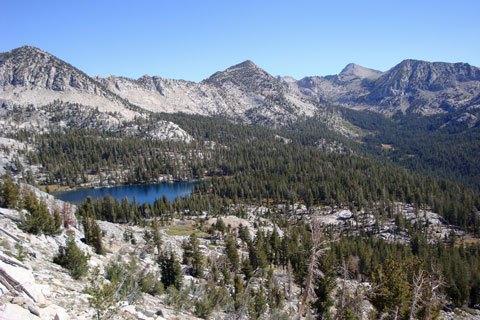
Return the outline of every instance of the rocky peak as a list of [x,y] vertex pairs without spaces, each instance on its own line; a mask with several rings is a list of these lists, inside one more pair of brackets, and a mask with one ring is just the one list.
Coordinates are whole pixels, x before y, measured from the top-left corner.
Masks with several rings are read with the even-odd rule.
[[76,68],[51,54],[37,48],[29,46],[24,46],[7,52],[0,53],[0,89],[2,93],[0,97],[1,103],[8,105],[31,105],[39,107],[47,105],[57,101],[72,103],[97,108],[103,112],[118,112],[124,117],[129,119],[133,118],[139,109],[107,89],[99,81],[101,77],[92,78]]
[[0,64],[2,64],[6,61],[12,59],[17,60],[17,61],[21,59],[27,59],[43,57],[51,57],[51,55],[44,51],[38,48],[30,46],[24,46],[17,48],[7,52],[0,53]]
[[294,78],[290,76],[278,76],[275,78],[279,81],[288,83],[292,83],[292,84],[297,82],[298,81]]
[[278,90],[282,92],[283,88],[281,82],[259,67],[251,61],[248,60],[233,66],[223,71],[217,72],[201,83],[203,83],[225,88],[232,86],[238,87],[241,91],[248,91],[258,93],[263,93],[266,91]]
[[58,91],[63,91],[70,87],[84,90],[88,90],[94,86],[91,79],[84,73],[63,61],[48,53],[37,48],[29,46],[25,46],[0,54],[0,85],[5,86],[30,87],[43,88]]
[[240,68],[255,68],[260,69],[255,63],[250,60],[245,60],[244,62],[240,63],[229,68],[229,69]]
[[342,78],[374,78],[379,76],[383,73],[380,71],[363,67],[354,63],[350,63],[340,72],[339,77]]

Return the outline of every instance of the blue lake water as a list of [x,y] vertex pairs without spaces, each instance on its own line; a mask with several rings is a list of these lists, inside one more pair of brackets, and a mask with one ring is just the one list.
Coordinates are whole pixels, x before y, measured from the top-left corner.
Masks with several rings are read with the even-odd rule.
[[195,185],[201,182],[179,182],[177,183],[166,183],[143,185],[133,185],[93,189],[79,189],[79,190],[56,193],[55,196],[58,199],[78,204],[80,203],[90,195],[94,200],[109,195],[120,201],[125,197],[128,197],[132,203],[134,196],[136,199],[137,203],[143,203],[145,202],[153,204],[156,198],[161,198],[164,194],[172,202],[177,196],[182,197],[188,196],[193,190]]

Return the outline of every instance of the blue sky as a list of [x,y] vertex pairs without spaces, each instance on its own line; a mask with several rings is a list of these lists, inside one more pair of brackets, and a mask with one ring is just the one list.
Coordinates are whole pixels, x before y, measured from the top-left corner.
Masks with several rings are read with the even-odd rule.
[[178,79],[199,81],[220,70],[249,59],[273,75],[289,75],[299,79],[305,76],[336,74],[349,62],[384,71],[407,58],[431,61],[466,62],[480,67],[480,1],[407,0],[401,1],[290,1],[232,1],[186,0],[168,1],[109,1],[105,0],[89,1],[43,1],[2,0],[2,27],[0,31],[0,51],[7,51],[23,45],[36,46],[61,58],[92,76],[112,74],[136,78],[146,74]]

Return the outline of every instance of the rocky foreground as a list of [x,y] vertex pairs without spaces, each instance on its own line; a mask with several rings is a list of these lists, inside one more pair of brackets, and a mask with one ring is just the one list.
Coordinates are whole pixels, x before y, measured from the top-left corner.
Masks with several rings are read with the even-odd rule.
[[[36,235],[25,233],[18,227],[24,213],[0,207],[0,319],[43,319],[47,320],[84,319],[95,319],[99,313],[92,301],[92,295],[87,292],[93,281],[99,281],[95,277],[96,268],[101,275],[114,263],[134,264],[133,273],[142,274],[159,274],[156,252],[149,249],[144,233],[150,228],[97,221],[102,231],[106,253],[102,255],[96,254],[91,246],[85,245],[83,230],[71,216],[71,226],[54,236]],[[137,291],[135,296],[124,297],[108,307],[110,311],[109,316],[115,319],[198,319],[192,301],[197,301],[203,293],[199,288],[206,279],[198,279],[189,275],[188,266],[182,264],[184,295],[167,290],[159,294],[153,295]],[[302,218],[308,220],[314,217],[324,225],[332,226],[340,232],[347,232],[347,228],[354,231],[362,229],[376,232],[378,237],[391,241],[409,242],[408,233],[396,224],[394,218],[378,221],[374,214],[351,211],[347,208],[312,208],[308,210],[303,205],[295,205],[290,210],[289,215],[292,222]],[[183,254],[183,241],[189,239],[188,235],[197,230],[200,218],[206,227],[216,225],[217,218],[204,217],[189,217],[179,220],[175,219],[161,229],[163,239],[162,250],[170,250],[179,256]],[[444,238],[455,232],[459,240],[468,239],[466,235],[448,225],[436,214],[426,209],[417,210],[412,206],[395,202],[395,215],[402,214],[408,222],[428,224],[431,237]],[[245,214],[241,217],[230,215],[223,217],[223,223],[233,230],[243,226],[253,236],[258,228],[271,233],[276,227],[268,218],[268,207],[242,206],[230,206],[231,214],[242,210]],[[71,235],[77,246],[89,255],[89,274],[75,281],[66,270],[53,262],[53,258]],[[285,319],[295,318],[302,296],[300,289],[289,280],[287,269],[274,269],[273,280],[287,293],[281,313],[271,314],[264,319],[280,318]],[[219,235],[215,237],[199,237],[200,249],[207,259],[214,261],[226,254],[223,238]],[[209,318],[220,319],[249,319],[248,315],[232,311],[232,306],[227,304],[224,308],[215,309]],[[440,319],[480,319],[480,314],[456,310],[441,313]],[[50,210],[61,207],[70,209],[72,214],[75,209],[34,188],[29,187],[46,202]],[[337,285],[344,285],[352,291],[368,284],[350,280],[344,283],[338,278]],[[368,319],[373,307],[366,299],[361,305],[363,319]],[[241,256],[249,255],[238,241],[239,252]],[[277,229],[279,236],[283,236],[281,230]],[[261,282],[254,285],[262,286]],[[225,288],[231,290],[230,285]]]

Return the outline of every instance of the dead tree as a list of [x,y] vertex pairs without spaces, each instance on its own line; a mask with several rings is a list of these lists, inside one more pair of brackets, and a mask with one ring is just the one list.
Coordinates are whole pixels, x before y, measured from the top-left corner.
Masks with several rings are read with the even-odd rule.
[[424,289],[424,284],[426,280],[425,275],[424,269],[420,269],[419,272],[413,275],[413,294],[409,317],[410,320],[414,320],[418,309],[421,296]]
[[342,275],[342,287],[340,301],[340,305],[338,309],[337,307],[337,311],[333,318],[333,320],[335,320],[342,314],[345,309],[347,305],[347,301],[348,295],[346,288],[346,283],[347,281],[350,277],[350,275],[346,261],[344,260],[341,266],[340,271]]
[[300,320],[304,312],[306,303],[307,303],[309,298],[313,293],[314,289],[312,285],[313,280],[315,275],[324,278],[324,274],[317,268],[317,263],[319,258],[327,252],[331,248],[326,246],[331,240],[322,240],[322,226],[319,220],[318,221],[314,215],[311,220],[312,240],[312,247],[309,261],[304,293],[298,312],[297,319]]
[[445,285],[445,282],[438,266],[434,265],[430,274],[427,280],[428,287],[428,291],[426,293],[426,297],[423,302],[425,307],[425,320],[431,320],[431,314],[430,314],[432,306],[436,305],[440,306],[444,303],[445,299],[444,294],[440,291],[441,287]]
[[68,230],[70,226],[76,227],[77,225],[77,221],[74,213],[73,206],[69,203],[65,201],[63,204],[62,216],[64,224],[64,228]]
[[290,300],[291,295],[292,291],[292,267],[290,259],[288,260],[287,269],[287,294],[286,296],[287,300]]

